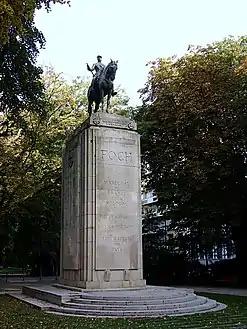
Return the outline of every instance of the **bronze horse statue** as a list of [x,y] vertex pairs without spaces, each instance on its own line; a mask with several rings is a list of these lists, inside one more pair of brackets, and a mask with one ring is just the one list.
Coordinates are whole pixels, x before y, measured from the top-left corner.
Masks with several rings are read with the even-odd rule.
[[99,109],[100,103],[102,112],[104,111],[104,99],[107,94],[107,103],[106,112],[109,113],[109,111],[110,103],[113,91],[113,81],[115,80],[116,72],[118,68],[118,61],[115,61],[111,60],[110,62],[104,69],[97,80],[89,87],[87,95],[88,99],[88,112],[90,117],[92,113],[92,106],[94,102],[95,104],[94,113],[96,113]]

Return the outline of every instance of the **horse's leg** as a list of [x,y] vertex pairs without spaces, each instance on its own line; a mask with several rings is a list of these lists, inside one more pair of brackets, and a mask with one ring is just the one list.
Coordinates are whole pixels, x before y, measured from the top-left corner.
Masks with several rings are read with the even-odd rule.
[[96,102],[95,105],[94,113],[96,113],[99,109],[99,107],[100,103],[98,102]]
[[103,113],[104,111],[104,90],[102,87],[100,90],[100,97],[101,109]]
[[89,117],[91,117],[92,113],[92,101],[88,101],[88,109]]
[[109,110],[110,104],[112,93],[112,89],[108,92],[107,99],[107,103],[106,112],[109,113],[108,110]]

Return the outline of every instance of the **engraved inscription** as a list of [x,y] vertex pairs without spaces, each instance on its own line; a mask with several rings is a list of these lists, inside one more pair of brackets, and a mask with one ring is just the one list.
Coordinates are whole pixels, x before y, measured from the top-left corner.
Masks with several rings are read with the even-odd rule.
[[[118,145],[124,148],[128,148],[132,146],[135,146],[136,144],[136,140],[131,139],[132,137],[133,136],[129,136],[127,140],[127,138],[123,138],[118,140]],[[110,137],[104,137],[104,140],[107,141],[112,142],[112,136]]]
[[107,229],[126,229],[131,228],[134,226],[130,224],[105,224],[101,227]]
[[106,178],[108,179],[103,179],[100,185],[101,185],[100,188],[102,190],[107,190],[112,191],[108,193],[121,192],[128,191],[130,190],[132,186],[130,182],[126,180],[112,180],[111,177]]
[[117,121],[112,121],[114,120],[110,121],[103,120],[103,123],[106,125],[117,127],[119,127],[123,126],[123,122],[119,121],[121,122]]
[[98,218],[101,220],[102,218],[102,220],[106,220],[107,219],[109,221],[116,222],[123,221],[129,218],[126,218],[128,217],[120,214],[115,215],[117,214],[104,214],[106,215],[99,214]]
[[101,149],[101,160],[105,160],[106,159],[118,161],[123,162],[121,161],[128,162],[132,162],[132,153],[130,152],[122,152],[110,151],[105,149]]
[[111,190],[107,190],[109,195],[111,195],[112,198],[120,198],[125,197],[126,193],[125,191]]
[[[103,126],[109,126],[119,128],[126,128],[131,130],[136,129],[136,123],[133,121],[123,117],[120,121],[118,118],[111,118],[110,120],[102,115],[98,115],[96,118],[99,120],[100,119],[102,127]],[[94,120],[94,116],[93,118],[93,122],[94,124],[98,124],[98,122],[95,123]]]
[[105,202],[105,206],[108,207],[116,208],[117,207],[127,208],[128,207],[127,203],[123,200],[122,201],[120,200],[108,200]]
[[112,250],[112,252],[123,252],[124,251],[123,248],[117,247],[113,247]]
[[96,206],[97,218],[96,241],[97,248],[96,257],[96,270],[102,270],[109,269],[113,270],[120,269],[138,269],[139,243],[139,207],[140,203],[139,196],[140,184],[138,148],[138,139],[134,139],[134,134],[126,138],[126,134],[119,131],[111,131],[101,132],[100,138],[97,150],[97,157],[98,167],[96,183],[96,197],[97,201]]
[[116,236],[109,235],[105,236],[101,236],[100,238],[103,240],[109,240],[117,242],[126,243],[131,242],[129,241],[133,241],[136,236],[135,235],[127,236]]

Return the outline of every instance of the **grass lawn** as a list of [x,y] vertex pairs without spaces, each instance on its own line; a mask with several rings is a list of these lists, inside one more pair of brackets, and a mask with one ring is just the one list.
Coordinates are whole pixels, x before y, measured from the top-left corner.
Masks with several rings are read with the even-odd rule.
[[228,308],[223,311],[201,315],[188,316],[182,317],[171,317],[156,319],[97,319],[57,316],[45,313],[34,309],[20,302],[5,296],[0,296],[0,328],[3,329],[88,329],[115,329],[122,328],[135,329],[139,328],[162,329],[188,329],[193,328],[200,329],[205,328],[210,329],[222,328],[226,329],[237,328],[247,328],[247,297],[228,296],[224,295],[202,294],[227,304]]

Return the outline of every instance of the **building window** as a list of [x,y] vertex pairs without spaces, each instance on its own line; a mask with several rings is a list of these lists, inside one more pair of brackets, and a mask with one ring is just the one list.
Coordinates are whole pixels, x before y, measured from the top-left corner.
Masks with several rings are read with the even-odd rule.
[[222,251],[222,257],[223,259],[227,259],[228,257],[228,251],[226,246],[223,246]]

